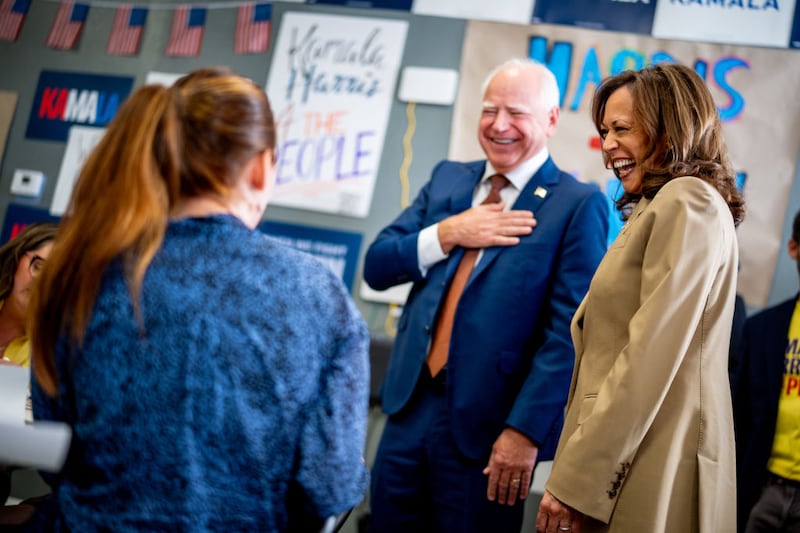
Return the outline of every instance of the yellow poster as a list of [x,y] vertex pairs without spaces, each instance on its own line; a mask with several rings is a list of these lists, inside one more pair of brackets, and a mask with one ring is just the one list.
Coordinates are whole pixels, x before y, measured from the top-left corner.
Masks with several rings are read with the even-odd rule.
[[0,91],[0,162],[2,162],[7,139],[13,118],[18,98],[17,92]]

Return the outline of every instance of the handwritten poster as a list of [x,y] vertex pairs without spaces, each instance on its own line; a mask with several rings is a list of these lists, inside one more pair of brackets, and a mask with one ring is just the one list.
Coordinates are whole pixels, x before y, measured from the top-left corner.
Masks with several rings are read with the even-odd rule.
[[66,209],[75,183],[82,168],[84,162],[105,132],[105,128],[101,128],[82,126],[71,126],[69,130],[66,149],[62,161],[54,194],[50,209],[50,214],[58,216],[63,215]]
[[283,16],[267,82],[267,93],[270,97],[278,128],[278,158],[272,204],[363,218],[368,214],[382,151],[384,138],[407,30],[407,21],[289,12]]

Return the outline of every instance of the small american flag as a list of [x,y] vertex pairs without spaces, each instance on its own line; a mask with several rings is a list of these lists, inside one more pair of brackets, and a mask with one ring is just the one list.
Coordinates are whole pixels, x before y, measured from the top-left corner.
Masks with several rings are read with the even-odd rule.
[[69,1],[61,1],[57,14],[46,40],[46,45],[53,48],[65,50],[70,50],[74,48],[80,35],[89,10],[89,4],[75,3]]
[[268,49],[270,30],[272,5],[269,3],[249,3],[239,7],[237,18],[235,37],[235,53],[240,54],[264,52]]
[[166,50],[164,55],[171,56],[196,56],[199,54],[202,42],[205,21],[207,9],[187,6],[180,6],[174,10],[171,31]]
[[11,41],[16,41],[22,24],[30,4],[30,0],[3,0],[0,4],[0,40]]
[[112,28],[107,47],[107,53],[111,55],[134,55],[138,54],[141,39],[145,25],[148,12],[146,8],[123,6],[117,8]]

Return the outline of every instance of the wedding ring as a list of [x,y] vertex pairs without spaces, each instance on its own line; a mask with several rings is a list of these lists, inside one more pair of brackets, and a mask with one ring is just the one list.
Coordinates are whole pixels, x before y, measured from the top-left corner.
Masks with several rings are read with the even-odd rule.
[[559,526],[559,531],[569,531],[571,530],[571,526]]
[[519,478],[514,478],[516,479],[511,479],[511,483],[516,484],[517,484],[521,481],[520,480]]

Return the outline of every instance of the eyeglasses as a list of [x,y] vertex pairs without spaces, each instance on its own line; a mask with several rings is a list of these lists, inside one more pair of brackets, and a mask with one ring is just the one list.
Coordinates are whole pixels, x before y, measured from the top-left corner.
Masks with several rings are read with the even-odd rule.
[[44,265],[45,259],[38,255],[34,254],[29,264],[29,272],[32,277],[37,277]]

